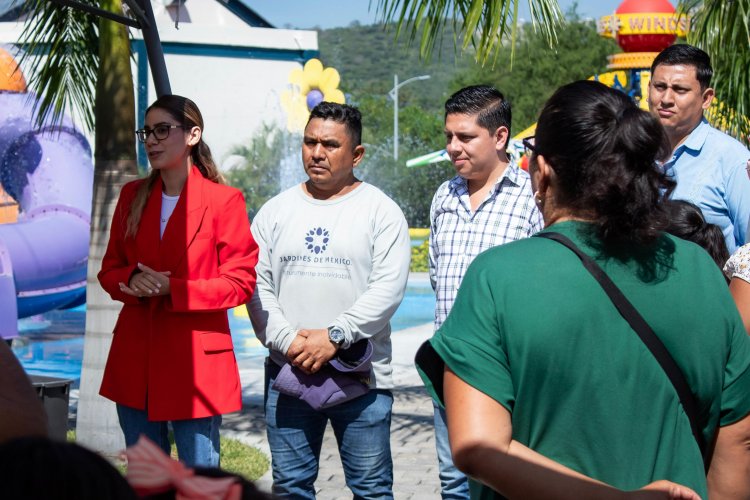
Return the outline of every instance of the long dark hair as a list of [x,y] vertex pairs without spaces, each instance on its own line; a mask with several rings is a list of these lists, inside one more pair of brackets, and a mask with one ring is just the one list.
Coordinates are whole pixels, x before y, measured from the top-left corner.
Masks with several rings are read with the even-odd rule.
[[722,230],[716,225],[706,221],[699,207],[685,200],[668,200],[665,205],[670,215],[670,223],[666,231],[675,236],[695,243],[704,248],[721,270],[730,256]]
[[662,202],[671,192],[674,186],[657,165],[657,161],[665,158],[669,152],[669,143],[661,124],[648,113],[640,109],[624,94],[595,81],[579,81],[560,87],[547,102],[541,113],[536,130],[535,151],[546,159],[556,174],[557,181],[556,204],[569,210],[575,215],[594,221],[598,228],[598,234],[606,248],[624,243],[648,246],[655,242],[668,225],[669,218]]
[[[153,109],[161,109],[167,112],[186,130],[198,126],[203,132],[204,126],[202,115],[196,104],[188,98],[176,95],[166,95],[159,98],[147,108],[146,114]],[[152,188],[159,175],[159,171],[152,171],[144,182],[139,187],[131,205],[126,225],[126,236],[136,237],[141,217]],[[191,148],[191,159],[204,177],[216,183],[224,184],[225,180],[213,160],[210,149],[201,136],[200,142]]]

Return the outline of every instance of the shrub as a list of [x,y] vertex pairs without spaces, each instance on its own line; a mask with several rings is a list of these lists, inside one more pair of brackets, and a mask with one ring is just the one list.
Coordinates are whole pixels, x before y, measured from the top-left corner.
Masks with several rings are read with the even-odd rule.
[[411,252],[410,272],[428,272],[429,268],[428,269],[429,240],[424,240],[420,245],[412,247]]

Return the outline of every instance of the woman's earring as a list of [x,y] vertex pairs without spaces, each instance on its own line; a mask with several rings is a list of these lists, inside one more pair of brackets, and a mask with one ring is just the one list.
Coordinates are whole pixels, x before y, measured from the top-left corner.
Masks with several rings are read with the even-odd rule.
[[534,199],[536,204],[538,208],[542,208],[544,204],[544,199],[539,191],[534,192]]

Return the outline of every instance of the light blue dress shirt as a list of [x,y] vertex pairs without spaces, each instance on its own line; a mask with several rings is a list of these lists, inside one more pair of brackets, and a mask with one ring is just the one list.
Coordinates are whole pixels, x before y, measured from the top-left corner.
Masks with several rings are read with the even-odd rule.
[[738,141],[710,126],[704,118],[681,145],[675,150],[670,160],[664,164],[665,171],[678,183],[671,198],[687,200],[699,206],[708,222],[718,225],[723,232],[730,254],[746,242],[748,223],[750,216],[750,180],[746,171],[747,162],[750,158],[750,151]]

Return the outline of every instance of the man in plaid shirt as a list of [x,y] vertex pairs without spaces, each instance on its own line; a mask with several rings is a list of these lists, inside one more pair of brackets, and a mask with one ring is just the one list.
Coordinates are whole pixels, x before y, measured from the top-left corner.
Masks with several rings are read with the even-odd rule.
[[[471,261],[480,253],[494,246],[530,236],[543,228],[543,220],[534,200],[529,175],[515,164],[506,153],[511,127],[511,105],[496,88],[480,85],[463,88],[452,95],[445,104],[445,125],[446,149],[458,175],[441,185],[433,198],[430,213],[429,268],[431,282],[436,294],[435,331],[439,328],[449,314],[462,279]],[[443,499],[469,499],[467,479],[453,464],[450,452],[444,409],[435,405],[434,420]]]

